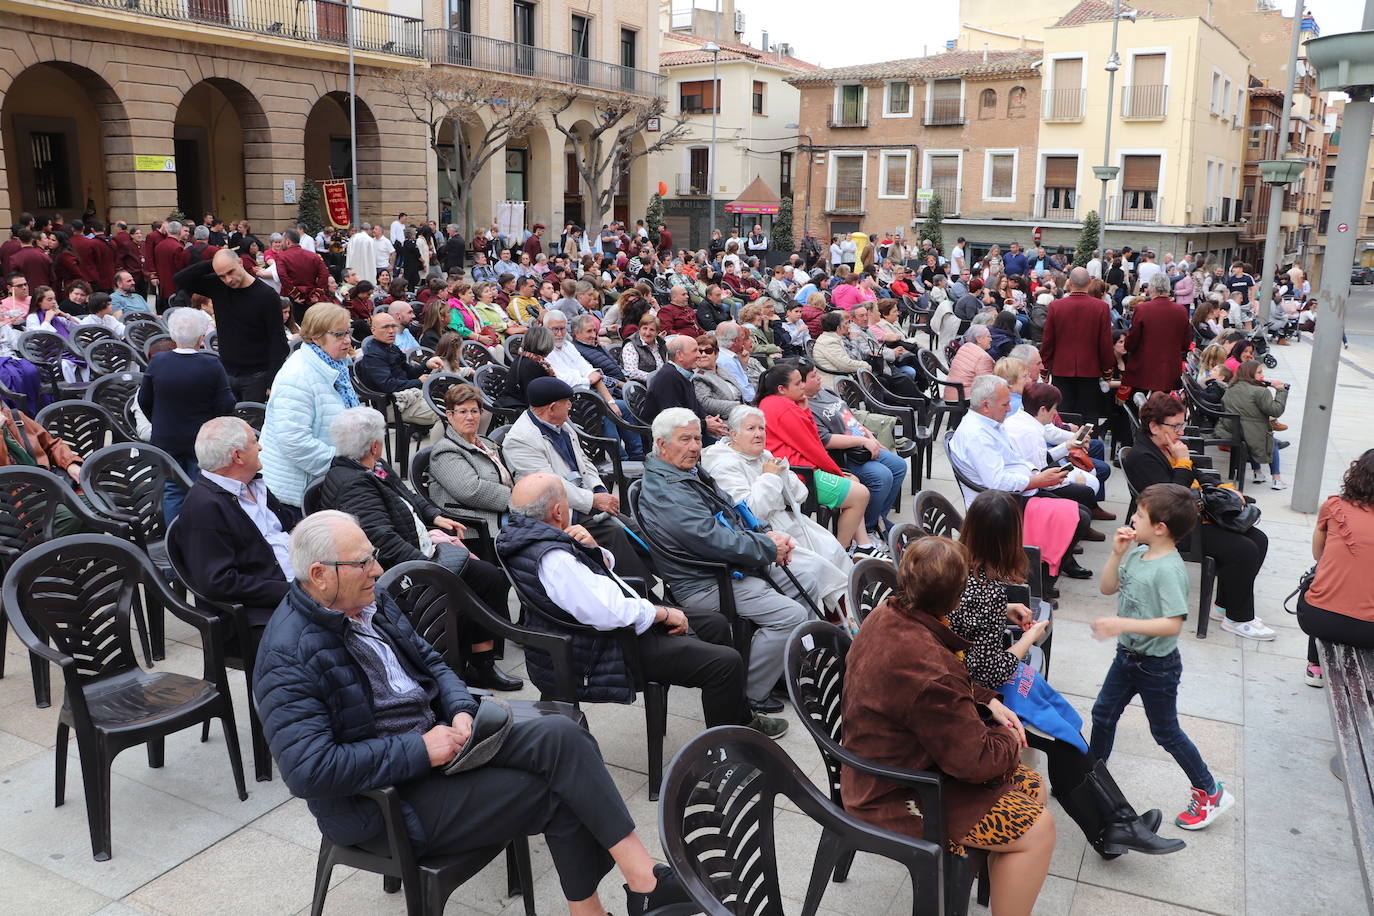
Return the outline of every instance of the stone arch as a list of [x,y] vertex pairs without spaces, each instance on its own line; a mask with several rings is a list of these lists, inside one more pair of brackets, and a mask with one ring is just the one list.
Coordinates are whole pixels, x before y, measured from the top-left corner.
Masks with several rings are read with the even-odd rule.
[[[476,225],[486,225],[503,192],[494,191],[493,174],[501,172],[504,162],[503,151],[498,150],[478,173],[467,190],[468,196],[465,206],[454,212],[453,203],[456,196],[449,184],[447,173],[436,152],[434,164],[434,184],[438,215],[448,214],[448,221],[466,227],[470,217]],[[456,144],[455,128],[465,140],[469,149],[477,149],[490,126],[492,116],[483,108],[465,113],[461,120],[447,119],[441,126],[438,133],[438,144],[461,166],[463,157],[462,148]]]
[[[250,198],[250,181],[270,179],[271,165],[269,160],[271,139],[268,117],[255,96],[238,81],[222,77],[209,77],[192,85],[178,105],[172,132],[177,153],[177,182],[178,208],[197,221],[208,211],[228,221],[248,218]],[[271,190],[253,187],[255,191]]]
[[134,164],[130,136],[129,117],[123,100],[104,77],[81,65],[53,60],[36,62],[19,72],[4,88],[0,101],[0,148],[10,151],[4,162],[5,182],[9,190],[10,224],[23,212],[62,213],[72,219],[88,213],[106,222],[112,213],[132,210],[135,200]]
[[[312,106],[306,120],[304,143],[304,180],[322,180],[332,178],[351,178],[354,168],[350,144],[348,92],[339,90],[325,92]],[[353,222],[384,220],[387,225],[394,216],[379,211],[383,191],[381,171],[382,156],[378,121],[371,108],[359,95],[355,100],[357,123],[357,161],[356,165],[359,200],[353,203]]]

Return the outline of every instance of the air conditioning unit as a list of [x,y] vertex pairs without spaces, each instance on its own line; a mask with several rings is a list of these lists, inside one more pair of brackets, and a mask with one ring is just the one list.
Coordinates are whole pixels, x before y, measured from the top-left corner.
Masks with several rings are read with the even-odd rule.
[[778,43],[774,46],[780,56],[789,57],[793,56],[793,45],[789,43]]
[[734,27],[733,31],[737,33],[744,33],[746,25],[745,15],[742,10],[736,10],[734,14]]

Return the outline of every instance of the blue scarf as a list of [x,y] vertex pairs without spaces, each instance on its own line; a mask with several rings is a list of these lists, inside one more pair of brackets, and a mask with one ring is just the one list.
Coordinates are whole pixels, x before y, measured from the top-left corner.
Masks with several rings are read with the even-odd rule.
[[347,363],[343,361],[332,358],[315,343],[309,341],[306,345],[323,361],[338,373],[334,381],[333,386],[340,396],[346,409],[360,406],[360,401],[350,382],[347,372]]

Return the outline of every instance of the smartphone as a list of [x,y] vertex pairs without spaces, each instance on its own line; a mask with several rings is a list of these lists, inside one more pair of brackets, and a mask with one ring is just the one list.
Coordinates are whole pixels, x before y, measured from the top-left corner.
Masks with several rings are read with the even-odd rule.
[[1080,427],[1078,433],[1078,437],[1085,440],[1090,436],[1094,429],[1094,424],[1088,423]]

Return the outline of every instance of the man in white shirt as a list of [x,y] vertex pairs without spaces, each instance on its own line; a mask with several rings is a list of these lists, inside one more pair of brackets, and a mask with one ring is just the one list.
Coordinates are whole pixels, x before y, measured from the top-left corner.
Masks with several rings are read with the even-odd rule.
[[390,226],[389,239],[394,246],[399,246],[404,242],[405,236],[407,213],[401,212]]
[[1090,276],[1094,279],[1102,279],[1103,275],[1103,261],[1100,255],[1100,251],[1095,249],[1093,252],[1093,256],[1085,266]]
[[751,380],[745,367],[750,358],[753,342],[752,336],[735,321],[722,321],[714,329],[718,345],[717,367],[733,381],[741,390],[744,403],[753,403],[755,396],[755,385]]
[[379,224],[373,227],[373,242],[375,269],[378,273],[383,270],[391,271],[393,267],[395,254],[395,248],[390,239],[383,235],[382,228]]
[[315,238],[309,233],[307,227],[302,223],[298,223],[296,228],[300,235],[299,247],[312,253],[316,252]]
[[492,266],[498,280],[503,276],[508,275],[517,276],[521,275],[520,265],[512,260],[510,249],[503,246],[500,250],[499,258]]
[[376,250],[370,224],[362,223],[358,231],[349,240],[346,256],[346,268],[355,274],[354,284],[361,280],[366,280],[370,283],[376,283]]
[[1137,266],[1137,270],[1138,284],[1147,284],[1151,277],[1161,272],[1162,267],[1156,262],[1153,252],[1147,251],[1142,254],[1140,263]]
[[582,525],[572,525],[564,482],[552,473],[535,473],[520,479],[511,492],[511,517],[497,541],[497,548],[523,594],[547,616],[592,627],[606,636],[590,638],[600,644],[585,648],[606,663],[624,666],[607,672],[602,664],[590,673],[584,688],[632,682],[629,663],[615,653],[621,645],[613,631],[632,627],[640,667],[660,682],[701,688],[705,726],[748,725],[776,739],[787,729],[786,721],[751,714],[744,692],[745,674],[742,659],[733,647],[730,624],[719,613],[656,605],[639,595],[615,573],[613,554],[598,545]]
[[954,275],[958,276],[968,267],[965,249],[966,241],[964,237],[959,237],[953,250],[951,255],[954,268]]

